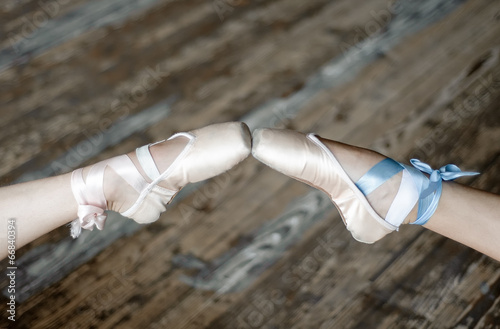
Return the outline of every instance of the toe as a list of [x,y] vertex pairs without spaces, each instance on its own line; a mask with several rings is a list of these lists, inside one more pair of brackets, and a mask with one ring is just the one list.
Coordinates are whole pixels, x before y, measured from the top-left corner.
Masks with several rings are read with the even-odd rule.
[[308,165],[310,154],[310,143],[307,139],[306,135],[292,130],[272,129],[256,129],[253,133],[253,139],[252,154],[256,159],[274,169],[286,175],[296,178],[307,178],[302,176],[308,176],[305,169]]

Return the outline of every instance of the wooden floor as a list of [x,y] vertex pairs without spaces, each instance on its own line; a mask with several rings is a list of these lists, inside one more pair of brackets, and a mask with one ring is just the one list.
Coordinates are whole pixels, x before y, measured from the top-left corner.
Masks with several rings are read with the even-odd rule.
[[[346,0],[240,0],[149,0],[3,1],[0,5],[0,127],[0,182],[4,185],[62,173],[131,150],[140,145],[212,123],[239,120],[255,127],[286,127],[378,150],[404,163],[414,156],[436,167],[452,162],[464,169],[479,171],[483,174],[460,182],[500,194],[500,2],[496,0],[424,0],[420,1]],[[249,158],[225,175],[186,189],[156,223],[142,227],[113,213],[104,232],[87,232],[77,240],[68,239],[68,227],[62,227],[19,250],[18,303],[15,327],[2,309],[1,325],[19,328],[376,328],[500,328],[500,264],[484,255],[420,227],[405,227],[373,245],[365,245],[352,240],[337,212],[324,195]],[[1,296],[3,308],[8,298]]]

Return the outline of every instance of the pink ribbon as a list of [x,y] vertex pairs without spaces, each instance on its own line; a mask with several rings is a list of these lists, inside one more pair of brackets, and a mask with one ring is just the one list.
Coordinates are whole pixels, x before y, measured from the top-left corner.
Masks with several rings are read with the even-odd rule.
[[107,216],[107,215],[102,208],[97,207],[89,205],[78,205],[78,215],[81,228],[86,229],[92,231],[94,228],[94,224],[99,230],[103,230]]

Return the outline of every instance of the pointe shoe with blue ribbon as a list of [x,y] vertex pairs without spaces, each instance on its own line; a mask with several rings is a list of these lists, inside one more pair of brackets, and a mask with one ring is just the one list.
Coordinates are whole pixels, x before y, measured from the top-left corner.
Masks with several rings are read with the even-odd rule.
[[[326,193],[337,207],[346,226],[356,240],[366,243],[373,243],[400,227],[400,225],[409,223],[409,216],[418,202],[418,208],[416,219],[412,224],[424,225],[434,213],[438,205],[442,190],[442,182],[464,176],[477,175],[472,172],[462,172],[456,165],[448,165],[434,171],[429,165],[415,159],[410,160],[413,167],[384,157],[377,153],[381,160],[354,181],[350,177],[332,151],[314,134],[307,135],[290,130],[272,129],[258,129],[253,132],[253,142],[252,153],[255,158],[272,168],[284,174],[314,187]],[[399,188],[391,193],[382,193],[382,198],[393,197],[392,201],[388,199],[388,209],[382,218],[367,199],[393,177],[400,179]]]
[[[104,227],[108,209],[120,212],[124,216],[130,218],[139,223],[150,223],[156,221],[182,187],[190,183],[198,182],[218,175],[230,169],[249,155],[251,148],[251,135],[247,126],[239,121],[212,125],[194,131],[175,134],[166,141],[162,141],[140,147],[134,153],[119,156],[99,162],[85,171],[81,168],[74,171],[71,178],[71,187],[78,206],[78,218],[71,223],[71,235],[75,238],[79,236],[82,229],[93,230],[94,226],[101,231]],[[171,158],[161,173],[159,163],[165,162],[161,154],[166,158]],[[105,195],[105,190],[117,192],[110,195]],[[160,156],[153,157],[153,148]],[[116,200],[119,193],[123,196],[122,200]],[[118,178],[113,180],[113,175]]]

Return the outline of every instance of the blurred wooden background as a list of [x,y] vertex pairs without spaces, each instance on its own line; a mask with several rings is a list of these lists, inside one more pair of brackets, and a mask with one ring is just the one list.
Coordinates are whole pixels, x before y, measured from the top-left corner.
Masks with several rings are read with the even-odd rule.
[[[414,156],[437,167],[452,162],[464,169],[480,171],[482,175],[461,182],[500,194],[500,0],[349,1],[253,0],[123,0],[31,1],[4,0],[0,5],[0,154],[0,180],[3,185],[57,174],[119,154],[171,135],[217,122],[240,120],[254,127],[285,127],[375,149],[404,162]],[[250,157],[227,174],[184,190],[157,223],[142,227],[113,213],[104,232],[88,232],[73,242],[65,226],[18,250],[19,263],[17,321],[13,326],[2,309],[1,325],[21,328],[489,328],[500,328],[500,264],[482,254],[419,227],[405,227],[372,246],[354,242],[324,195],[269,169]]]

